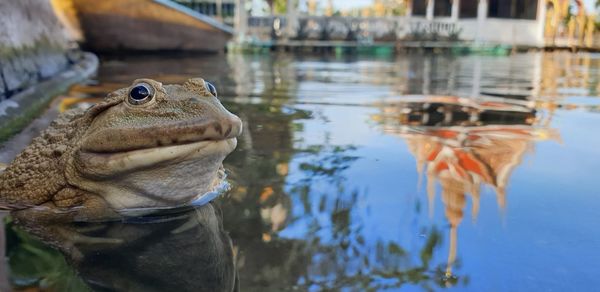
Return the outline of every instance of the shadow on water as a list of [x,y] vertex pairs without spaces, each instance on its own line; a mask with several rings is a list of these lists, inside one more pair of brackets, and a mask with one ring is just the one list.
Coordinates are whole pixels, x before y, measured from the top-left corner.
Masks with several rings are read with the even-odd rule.
[[[586,113],[596,111],[600,60],[590,55],[526,54],[507,57],[410,55],[381,60],[360,57],[336,58],[280,55],[270,57],[235,55],[199,57],[133,57],[104,59],[96,81],[74,87],[57,105],[61,109],[84,105],[143,76],[167,83],[180,83],[192,76],[202,76],[217,86],[222,103],[243,120],[244,130],[236,151],[224,161],[233,188],[218,200],[218,209],[211,204],[180,214],[149,217],[148,221],[79,224],[55,227],[49,244],[62,252],[84,282],[80,282],[58,253],[33,240],[20,229],[8,224],[8,246],[13,284],[18,287],[71,283],[73,291],[85,285],[101,290],[110,285],[126,285],[130,289],[198,287],[207,290],[231,287],[234,263],[242,290],[356,290],[468,288],[478,290],[492,287],[481,279],[498,278],[506,289],[518,287],[549,288],[553,284],[512,283],[493,269],[488,271],[473,263],[488,259],[497,269],[512,270],[538,275],[527,266],[496,259],[494,254],[471,243],[511,237],[511,243],[528,241],[525,236],[510,237],[510,231],[496,231],[500,223],[490,219],[507,217],[511,205],[528,204],[529,191],[523,191],[521,178],[511,190],[515,173],[542,141],[561,141],[553,119],[574,110]],[[526,256],[527,250],[514,247],[504,254],[511,259]],[[91,245],[81,245],[74,241],[101,238]],[[517,225],[527,226],[527,218],[516,217]],[[435,204],[441,200],[443,215],[436,213]],[[120,243],[102,242],[102,239],[123,239]],[[44,239],[43,229],[31,232]],[[471,216],[473,224],[463,222],[466,216]]]

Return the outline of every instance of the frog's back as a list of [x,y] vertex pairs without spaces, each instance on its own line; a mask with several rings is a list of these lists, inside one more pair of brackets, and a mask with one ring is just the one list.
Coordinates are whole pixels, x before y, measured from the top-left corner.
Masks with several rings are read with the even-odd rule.
[[51,200],[56,193],[66,186],[66,182],[64,174],[64,161],[69,151],[73,147],[73,143],[77,130],[78,121],[82,114],[82,110],[77,109],[66,112],[58,117],[47,130],[43,131],[40,136],[34,139],[30,145],[11,162],[2,172],[0,168],[0,206],[13,209],[19,209],[42,204]]

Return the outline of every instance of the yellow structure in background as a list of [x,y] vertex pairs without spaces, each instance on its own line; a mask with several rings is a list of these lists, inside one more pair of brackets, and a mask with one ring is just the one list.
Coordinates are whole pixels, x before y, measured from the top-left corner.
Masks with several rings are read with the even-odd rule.
[[[594,38],[596,15],[592,13],[588,13],[581,0],[546,0],[547,9],[545,23],[545,28],[544,32],[547,44],[554,46],[585,47],[589,48],[594,46]],[[578,12],[574,15],[570,14],[571,8],[575,8]]]
[[325,16],[331,16],[335,13],[333,4],[333,0],[328,0],[327,3],[327,5],[325,11]]
[[374,0],[373,8],[374,14],[377,17],[382,17],[386,15],[386,8],[382,0]]
[[84,39],[83,33],[78,19],[77,18],[77,12],[74,5],[73,1],[67,0],[51,0],[50,2],[57,17],[61,22],[66,31],[67,35],[68,35],[76,41],[79,42],[83,41]]
[[317,1],[315,0],[308,0],[307,2],[307,6],[308,14],[311,15],[316,15],[317,9]]

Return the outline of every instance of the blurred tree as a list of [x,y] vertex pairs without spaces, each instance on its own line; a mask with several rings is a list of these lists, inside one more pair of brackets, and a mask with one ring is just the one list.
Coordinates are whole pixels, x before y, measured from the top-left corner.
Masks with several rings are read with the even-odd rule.
[[287,10],[287,0],[272,0],[270,1],[274,2],[274,9],[275,14],[285,14]]
[[595,5],[596,13],[596,17],[595,26],[596,30],[600,30],[600,21],[598,17],[600,16],[599,10],[600,6],[600,0],[596,0]]
[[287,5],[288,0],[265,0],[266,2],[269,6],[271,13],[271,15],[281,15],[286,14],[287,10]]

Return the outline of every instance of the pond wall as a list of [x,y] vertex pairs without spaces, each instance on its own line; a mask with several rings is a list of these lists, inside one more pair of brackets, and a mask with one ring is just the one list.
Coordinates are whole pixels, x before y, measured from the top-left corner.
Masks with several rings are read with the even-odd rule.
[[69,51],[70,43],[61,24],[55,15],[48,0],[0,0],[0,101],[4,100],[41,80],[47,79],[66,69],[73,60],[69,60]]
[[98,63],[97,58],[93,55],[81,52],[74,41],[69,38],[65,29],[57,17],[49,0],[0,0],[0,141],[4,140],[19,131],[33,118],[39,114],[53,97],[65,90],[73,83],[81,81],[94,73]]

